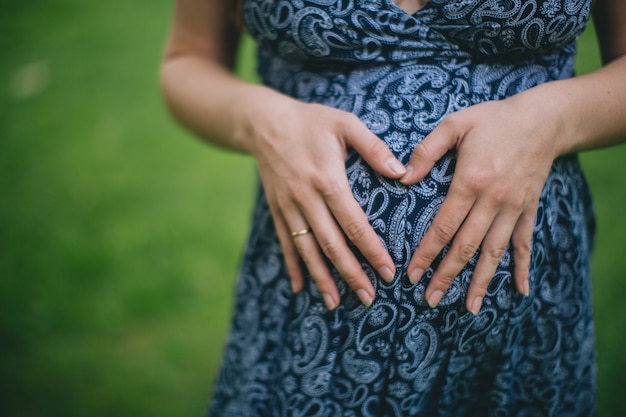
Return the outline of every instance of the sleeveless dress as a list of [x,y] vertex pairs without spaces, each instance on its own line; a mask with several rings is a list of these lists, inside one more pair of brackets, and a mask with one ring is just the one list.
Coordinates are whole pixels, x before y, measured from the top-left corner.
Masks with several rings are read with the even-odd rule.
[[[441,159],[426,179],[408,187],[377,174],[353,151],[346,160],[346,170],[353,194],[396,263],[397,273],[392,283],[385,283],[355,250],[376,291],[375,302],[367,309],[334,271],[342,302],[336,310],[328,311],[314,282],[309,278],[304,291],[294,296],[268,207],[261,188],[253,219],[253,226],[239,277],[232,324],[210,410],[213,417],[291,416],[374,417],[439,416],[595,416],[595,354],[591,302],[589,256],[594,228],[590,196],[575,154],[556,159],[542,193],[535,222],[530,275],[531,296],[523,297],[514,288],[512,247],[507,250],[489,287],[480,313],[475,317],[465,309],[465,296],[477,258],[472,258],[434,310],[425,303],[424,292],[441,255],[417,285],[411,285],[406,274],[407,264],[445,197],[454,173],[455,160],[452,152]],[[264,84],[302,101],[320,103],[354,113],[405,163],[409,160],[413,148],[449,114],[487,100],[500,100],[544,82],[572,77],[575,42],[589,20],[590,0],[432,0],[411,16],[388,0],[244,0],[243,12],[247,28],[258,44],[259,70]]]

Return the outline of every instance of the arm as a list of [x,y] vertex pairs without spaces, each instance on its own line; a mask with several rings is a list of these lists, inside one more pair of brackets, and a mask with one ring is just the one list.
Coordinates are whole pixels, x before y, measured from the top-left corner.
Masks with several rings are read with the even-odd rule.
[[478,313],[488,286],[509,241],[513,243],[515,268],[514,275],[518,290],[526,296],[529,292],[528,280],[533,223],[540,194],[554,159],[563,154],[613,145],[626,141],[626,3],[622,0],[598,0],[594,14],[605,66],[593,73],[571,79],[543,84],[499,102],[483,103],[448,116],[415,150],[402,183],[409,184],[419,181],[448,150],[455,149],[457,154],[457,166],[448,195],[433,223],[410,262],[408,272],[411,281],[417,282],[446,244],[452,242],[451,248],[435,272],[426,292],[426,298],[431,306],[436,306],[454,278],[480,247],[481,253],[467,294],[466,307],[474,314]]
[[[364,304],[370,304],[374,296],[373,287],[358,261],[347,245],[346,237],[352,241],[383,278],[391,281],[396,271],[393,262],[352,195],[345,171],[346,148],[353,147],[375,169],[387,177],[400,178],[406,170],[384,144],[351,114],[324,106],[299,102],[263,86],[248,84],[234,77],[230,71],[238,37],[229,17],[229,0],[178,0],[162,66],[162,88],[169,107],[176,118],[199,136],[217,145],[249,153],[255,157],[292,283],[295,292],[302,289],[304,277],[299,263],[302,258],[322,293],[328,307],[332,309],[340,303],[337,288],[322,255],[327,256]],[[311,227],[314,232],[293,239],[291,232]]]

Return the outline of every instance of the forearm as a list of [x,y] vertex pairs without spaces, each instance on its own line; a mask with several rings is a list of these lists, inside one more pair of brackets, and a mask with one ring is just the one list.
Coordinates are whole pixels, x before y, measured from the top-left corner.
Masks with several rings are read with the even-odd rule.
[[560,90],[555,94],[561,94],[563,101],[562,113],[569,128],[568,137],[563,137],[562,153],[575,152],[595,149],[618,144],[626,141],[626,56],[622,56],[595,72],[560,82],[555,86]]
[[602,59],[605,66],[598,70],[582,76],[546,85],[543,100],[556,106],[546,109],[551,114],[556,115],[559,120],[561,129],[555,136],[558,143],[558,155],[573,152],[595,149],[626,142],[626,24],[626,3],[622,0],[593,0],[592,11]]
[[192,54],[166,59],[162,66],[161,75],[162,88],[167,103],[173,115],[185,126],[202,138],[216,145],[235,150],[251,153],[254,147],[252,129],[252,121],[262,122],[257,116],[264,108],[279,107],[278,104],[290,99],[266,87],[248,83],[236,78],[224,65]]
[[554,151],[555,157],[563,154],[595,149],[618,144],[626,141],[626,56],[622,56],[600,69],[588,74],[570,79],[546,83],[511,98],[520,106],[539,118],[538,126],[544,128],[553,128],[551,135],[554,139]]

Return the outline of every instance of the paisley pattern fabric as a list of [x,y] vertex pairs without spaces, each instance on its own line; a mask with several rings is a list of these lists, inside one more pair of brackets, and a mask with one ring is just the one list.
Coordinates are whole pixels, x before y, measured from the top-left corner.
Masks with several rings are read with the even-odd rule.
[[[512,279],[512,248],[504,254],[477,317],[465,310],[465,296],[477,258],[473,258],[455,280],[437,308],[430,309],[424,299],[425,289],[445,250],[417,285],[410,285],[406,273],[408,262],[444,199],[455,171],[454,154],[446,155],[425,179],[409,188],[376,173],[354,152],[346,160],[346,172],[355,197],[397,264],[395,281],[386,284],[355,250],[376,291],[376,300],[366,309],[338,275],[336,280],[343,301],[335,311],[328,311],[314,282],[309,279],[303,292],[293,296],[279,244],[264,195],[260,188],[251,234],[239,278],[233,322],[211,408],[212,416],[339,416],[343,417],[370,416],[590,416],[595,414],[595,366],[589,262],[594,223],[589,193],[575,154],[556,159],[540,199],[534,230],[529,298],[516,293]],[[432,0],[411,16],[388,0],[244,0],[243,9],[248,30],[259,44],[259,71],[266,85],[303,101],[320,103],[354,113],[405,163],[414,148],[446,115],[480,102],[502,99],[542,83],[573,76],[574,43],[589,19],[589,0]]]

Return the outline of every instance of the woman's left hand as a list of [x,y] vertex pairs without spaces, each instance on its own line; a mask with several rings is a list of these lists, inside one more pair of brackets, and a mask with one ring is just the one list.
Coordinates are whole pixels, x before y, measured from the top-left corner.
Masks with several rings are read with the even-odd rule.
[[401,182],[407,185],[416,183],[430,172],[436,162],[450,150],[456,151],[456,168],[447,196],[412,258],[408,268],[409,279],[414,283],[420,280],[426,270],[450,241],[451,247],[436,270],[426,291],[426,299],[431,307],[436,306],[454,279],[480,247],[480,255],[472,277],[466,300],[467,309],[475,315],[479,312],[489,284],[510,241],[513,245],[515,282],[519,292],[528,295],[530,252],[534,220],[540,195],[553,161],[558,155],[556,140],[559,125],[553,120],[547,124],[541,109],[524,107],[524,101],[514,96],[508,100],[485,102],[451,114],[416,147]]

